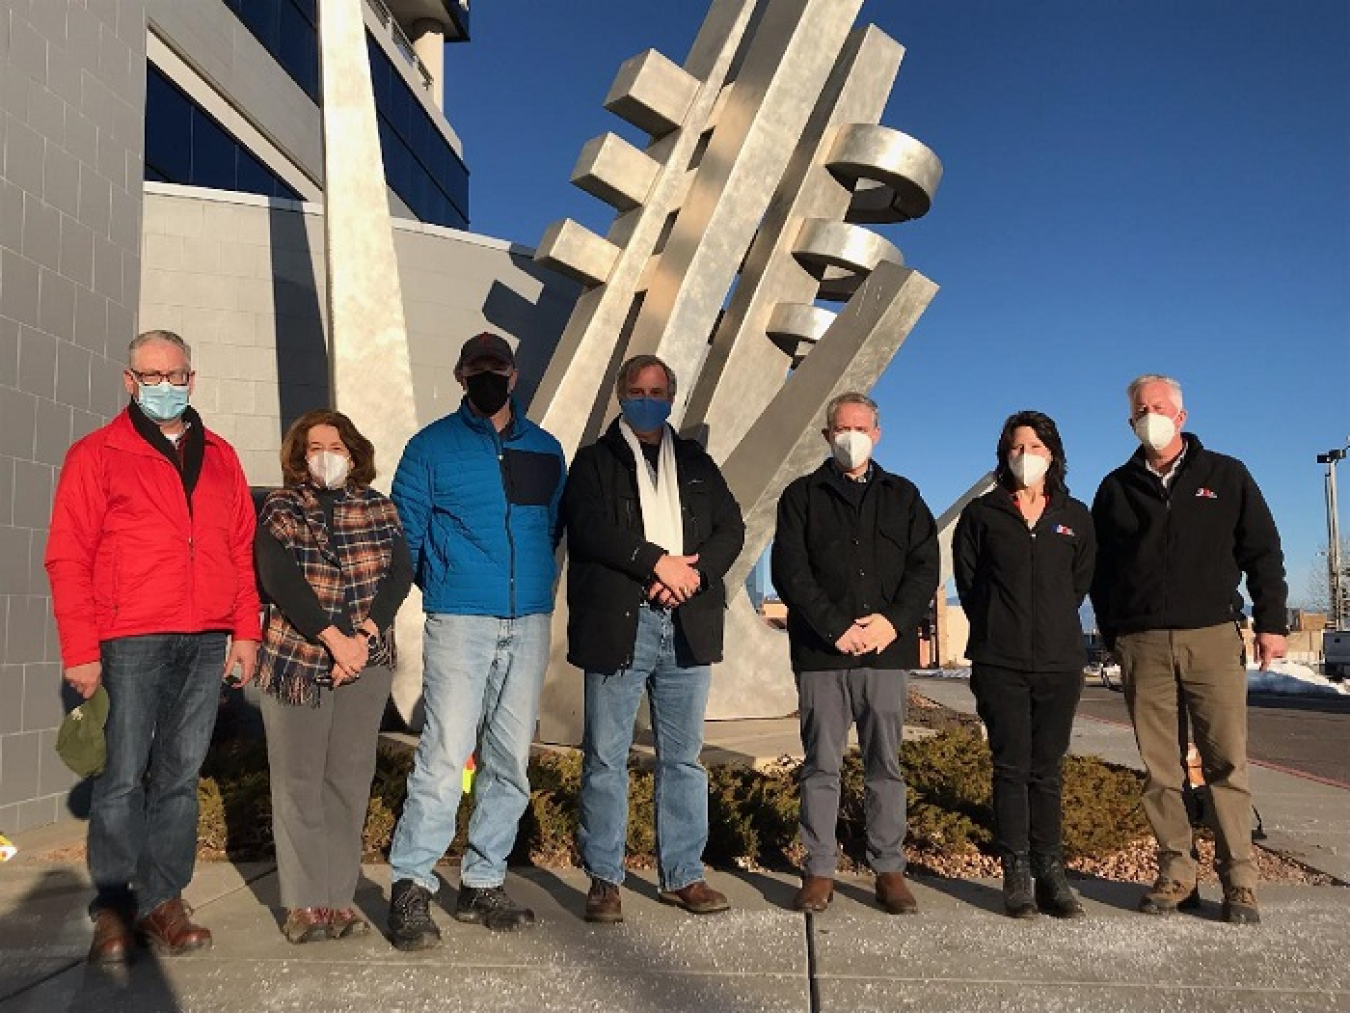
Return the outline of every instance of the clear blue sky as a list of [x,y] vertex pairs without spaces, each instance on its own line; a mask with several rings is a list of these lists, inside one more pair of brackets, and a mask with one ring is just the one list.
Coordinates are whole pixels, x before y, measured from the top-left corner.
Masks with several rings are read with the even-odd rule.
[[[992,464],[995,437],[1007,413],[1030,406],[1052,414],[1065,437],[1073,492],[1089,502],[1099,479],[1137,446],[1126,425],[1125,383],[1141,371],[1171,373],[1184,383],[1192,430],[1210,447],[1243,458],[1262,485],[1284,536],[1293,603],[1304,598],[1326,534],[1322,471],[1314,456],[1350,438],[1350,4],[1343,0],[1026,0],[866,0],[859,23],[875,23],[908,48],[883,122],[923,139],[944,160],[944,179],[925,220],[884,230],[914,266],[942,288],[874,392],[882,408],[881,464],[914,478],[937,514]],[[602,132],[634,133],[600,106],[620,62],[651,47],[682,63],[707,9],[705,0],[482,0],[473,7],[473,42],[447,48],[447,110],[467,149],[473,230],[534,246],[550,222],[568,216],[604,232],[611,212],[566,182],[583,142]],[[1341,469],[1342,498],[1350,503],[1350,468]]]

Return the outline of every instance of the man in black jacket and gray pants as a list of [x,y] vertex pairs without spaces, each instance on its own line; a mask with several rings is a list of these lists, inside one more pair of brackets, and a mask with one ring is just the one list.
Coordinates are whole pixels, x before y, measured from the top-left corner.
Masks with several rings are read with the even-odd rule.
[[724,576],[742,549],[745,531],[741,513],[717,466],[698,443],[680,438],[667,423],[676,390],[676,376],[659,357],[639,354],[621,365],[615,386],[622,413],[596,443],[577,452],[563,497],[568,539],[568,660],[585,671],[585,720],[579,844],[583,865],[593,880],[586,901],[586,920],[608,924],[623,920],[619,888],[624,878],[624,850],[627,830],[628,756],[640,699],[647,692],[655,738],[659,899],[698,915],[727,910],[727,898],[706,884],[702,858],[708,835],[708,778],[699,760],[712,663],[721,660],[725,603]]
[[1218,872],[1223,885],[1223,918],[1231,923],[1258,923],[1257,874],[1251,848],[1251,800],[1247,769],[1247,688],[1237,588],[1244,574],[1253,604],[1256,649],[1262,669],[1285,654],[1287,588],[1279,533],[1258,487],[1241,461],[1209,451],[1181,428],[1187,419],[1179,383],[1168,377],[1149,373],[1134,380],[1127,389],[1131,425],[1142,446],[1128,462],[1103,479],[1092,508],[1100,549],[1091,595],[1100,631],[1121,663],[1126,699],[1147,775],[1142,802],[1158,843],[1158,878],[1139,904],[1143,913],[1162,914],[1199,906],[1192,832],[1182,795],[1183,773],[1179,737],[1189,717],[1210,793]]
[[788,627],[805,757],[802,774],[800,831],[806,854],[803,886],[792,902],[798,911],[822,911],[831,903],[837,856],[836,829],[840,791],[840,770],[850,725],[856,721],[865,770],[867,859],[877,876],[876,899],[891,914],[913,913],[918,907],[904,879],[905,787],[898,757],[906,698],[906,670],[918,665],[918,629],[938,586],[939,554],[934,520],[914,484],[881,468],[870,457],[880,434],[877,404],[861,393],[849,392],[832,399],[827,409],[824,434],[833,458],[787,487],[780,500],[772,557],[772,583],[788,608]]

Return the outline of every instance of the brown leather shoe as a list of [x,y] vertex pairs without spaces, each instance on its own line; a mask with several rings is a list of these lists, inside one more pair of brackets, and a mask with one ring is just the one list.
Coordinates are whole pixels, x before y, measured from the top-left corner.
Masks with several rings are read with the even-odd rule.
[[593,877],[586,899],[585,921],[606,924],[622,923],[623,919],[621,897],[618,885]]
[[288,941],[294,944],[300,944],[328,939],[332,935],[328,910],[316,907],[287,909],[287,915],[282,928],[283,934]]
[[181,897],[176,897],[162,903],[137,922],[137,932],[142,942],[157,953],[175,955],[199,949],[209,949],[212,944],[212,936],[209,930],[191,922],[191,910]]
[[113,908],[100,908],[94,916],[94,933],[87,960],[94,964],[118,964],[129,963],[132,959],[134,947],[134,937],[130,921],[121,910]]
[[879,905],[889,914],[912,914],[917,912],[918,906],[902,872],[886,872],[878,875],[876,881],[876,898]]
[[722,912],[728,910],[730,905],[725,895],[709,887],[705,881],[700,880],[674,891],[659,891],[658,898],[661,902],[679,907],[691,913],[701,915]]
[[337,940],[351,936],[365,936],[372,930],[370,924],[354,908],[348,907],[340,909],[326,909],[325,913],[327,918],[332,937]]
[[826,910],[833,898],[834,882],[832,877],[806,875],[803,879],[802,885],[793,898],[792,907],[794,911],[818,913]]

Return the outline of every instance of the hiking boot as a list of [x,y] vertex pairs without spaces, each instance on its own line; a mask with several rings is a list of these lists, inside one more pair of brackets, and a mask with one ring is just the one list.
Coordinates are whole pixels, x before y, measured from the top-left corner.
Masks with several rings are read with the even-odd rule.
[[1161,874],[1141,899],[1138,909],[1143,913],[1153,915],[1169,915],[1178,910],[1191,910],[1198,909],[1200,905],[1198,887],[1194,884],[1186,884]]
[[623,917],[619,885],[593,877],[586,899],[585,918],[587,922],[606,924],[622,923]]
[[502,886],[479,888],[461,885],[453,917],[460,922],[483,925],[492,931],[510,931],[532,926],[535,922],[535,915],[532,910],[513,901]]
[[1021,919],[1035,918],[1037,914],[1037,904],[1033,895],[1030,859],[1025,855],[1006,855],[1002,858],[1003,878],[1002,889],[1005,912],[1011,917]]
[[301,944],[328,939],[331,933],[329,921],[325,909],[314,907],[288,909],[282,929],[283,934],[288,941],[294,944]]
[[429,907],[432,897],[432,893],[411,879],[403,879],[394,883],[391,892],[391,900],[387,923],[390,940],[397,949],[408,951],[425,949],[438,946],[442,935],[431,917]]
[[1035,877],[1035,902],[1039,910],[1057,918],[1082,918],[1086,913],[1079,899],[1069,885],[1062,860],[1057,857],[1032,856],[1032,871]]
[[174,956],[198,949],[209,949],[212,945],[212,936],[209,930],[191,922],[192,909],[179,897],[175,897],[160,904],[137,922],[137,932],[142,942],[157,953]]
[[325,912],[332,937],[337,940],[351,936],[364,936],[370,932],[370,925],[353,907],[338,909],[326,909]]
[[1224,921],[1232,924],[1253,925],[1260,923],[1259,908],[1255,892],[1251,887],[1226,886],[1223,893],[1222,916]]
[[889,914],[912,914],[917,912],[918,908],[917,902],[907,884],[903,872],[885,872],[878,875],[876,880],[875,895],[879,906]]
[[698,880],[678,890],[663,890],[658,893],[658,899],[663,903],[679,907],[690,913],[701,915],[717,913],[729,910],[730,904],[725,895],[713,889],[704,880]]
[[796,912],[819,913],[825,911],[832,901],[834,889],[834,881],[832,877],[807,875],[803,879],[802,885],[793,898],[792,907]]
[[125,911],[112,907],[103,907],[93,915],[94,933],[87,959],[90,964],[107,965],[131,963],[134,950],[134,936],[130,919]]

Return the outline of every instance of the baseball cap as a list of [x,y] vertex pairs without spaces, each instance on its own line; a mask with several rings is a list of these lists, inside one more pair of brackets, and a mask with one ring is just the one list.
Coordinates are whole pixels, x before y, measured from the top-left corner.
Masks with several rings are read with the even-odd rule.
[[101,684],[93,695],[66,715],[57,733],[56,751],[68,768],[81,777],[92,777],[102,773],[106,762],[106,746],[104,730],[109,710],[109,698],[106,690]]
[[469,362],[480,359],[496,359],[514,367],[515,363],[514,353],[509,343],[502,336],[489,332],[483,332],[467,340],[462,347],[455,369],[459,370]]

